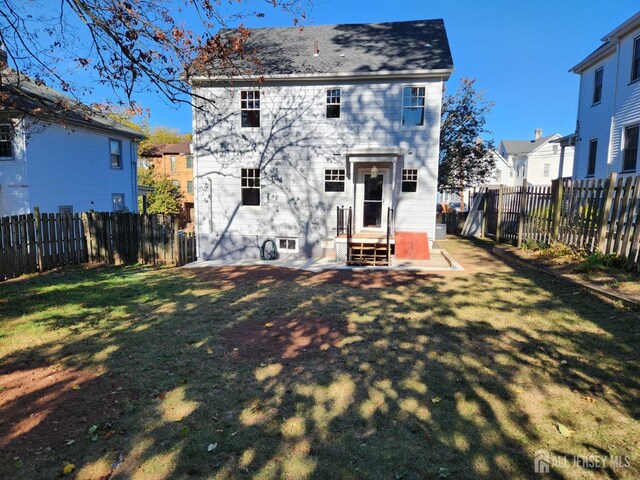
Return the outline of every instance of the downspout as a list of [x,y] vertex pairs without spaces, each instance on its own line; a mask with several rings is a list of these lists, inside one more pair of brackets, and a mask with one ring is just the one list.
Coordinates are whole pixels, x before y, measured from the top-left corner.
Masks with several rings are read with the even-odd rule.
[[[613,171],[612,161],[613,155],[613,137],[614,131],[615,115],[617,104],[617,97],[619,76],[620,60],[620,40],[619,37],[616,41],[616,75],[615,80],[614,95],[612,105],[612,109],[610,121],[610,127],[608,147],[607,156],[607,174]],[[622,143],[622,137],[621,140]]]
[[137,141],[133,139],[130,142],[130,148],[131,170],[132,191],[132,195],[131,212],[135,212],[139,209],[137,208],[138,202],[137,177]]

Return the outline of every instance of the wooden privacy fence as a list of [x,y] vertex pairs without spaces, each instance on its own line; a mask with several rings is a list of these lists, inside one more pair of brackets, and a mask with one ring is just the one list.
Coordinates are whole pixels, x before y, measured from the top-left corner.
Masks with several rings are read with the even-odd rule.
[[29,273],[41,272],[62,267],[87,263],[117,264],[136,263],[158,265],[183,265],[196,259],[194,234],[179,232],[177,217],[166,215],[142,215],[130,213],[109,213],[55,214],[41,213],[35,208],[35,214],[30,214],[0,218],[0,281]]
[[546,244],[557,242],[591,253],[598,250],[606,254],[614,254],[622,258],[630,269],[639,266],[640,234],[640,177],[619,177],[612,173],[607,179],[587,179],[579,180],[567,179],[555,180],[550,187],[530,186],[525,181],[521,187],[501,187],[497,189],[487,190],[484,195],[483,216],[483,231],[485,236],[519,245],[526,241],[534,241]]

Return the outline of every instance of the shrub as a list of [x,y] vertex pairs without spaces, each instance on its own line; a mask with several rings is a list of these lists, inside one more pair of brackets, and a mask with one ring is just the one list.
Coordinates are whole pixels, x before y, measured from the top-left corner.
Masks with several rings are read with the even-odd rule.
[[622,268],[624,264],[623,260],[617,255],[612,253],[610,254],[605,254],[597,250],[593,253],[585,256],[582,262],[575,267],[575,270],[581,272],[588,272]]

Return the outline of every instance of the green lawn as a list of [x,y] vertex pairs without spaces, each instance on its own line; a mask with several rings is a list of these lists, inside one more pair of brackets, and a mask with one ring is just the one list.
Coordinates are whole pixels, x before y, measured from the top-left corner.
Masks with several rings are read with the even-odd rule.
[[[194,270],[133,267],[74,270],[0,284],[0,478],[61,478],[65,465],[74,465],[67,478],[131,478],[135,479],[196,478],[318,479],[535,478],[533,458],[539,448],[570,463],[553,469],[549,478],[640,478],[640,317],[543,274],[510,267],[488,254],[484,244],[454,239],[445,246],[467,269],[462,273],[420,274],[405,272],[336,272],[310,273],[264,267]],[[571,465],[574,454],[602,460],[608,463],[588,469]],[[610,455],[621,464],[610,465]]]

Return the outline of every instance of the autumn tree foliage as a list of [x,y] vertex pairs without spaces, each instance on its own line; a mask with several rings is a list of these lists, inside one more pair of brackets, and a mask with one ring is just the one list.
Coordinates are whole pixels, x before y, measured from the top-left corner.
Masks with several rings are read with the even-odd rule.
[[[151,187],[154,190],[147,195],[147,213],[152,214],[173,214],[183,217],[183,195],[179,187],[172,183],[166,176],[156,172],[152,169],[140,169],[138,173],[138,181],[140,185]],[[142,199],[139,197],[139,210],[142,211]]]
[[462,78],[455,94],[444,96],[442,104],[438,188],[440,192],[462,193],[465,189],[487,182],[492,176],[495,168],[495,159],[488,153],[494,148],[493,141],[482,140],[482,135],[489,133],[485,128],[487,115],[493,106],[475,86],[475,79]]
[[[261,18],[276,8],[289,12],[294,23],[303,18],[305,9],[309,8],[309,0],[270,0],[266,2],[207,0],[39,0],[0,0],[0,42],[4,45],[8,60],[0,71],[0,115],[15,117],[16,112],[38,117],[59,116],[80,106],[80,102],[96,84],[109,86],[112,93],[103,103],[121,105],[137,110],[136,96],[142,92],[150,92],[164,97],[169,103],[190,102],[188,66],[196,59],[224,70],[234,69],[234,60],[246,60],[253,52],[245,52],[243,46],[249,32],[242,25],[251,18]],[[28,82],[50,86],[65,93],[65,98],[44,99],[34,94]],[[236,27],[234,35],[225,34],[225,27]]]

